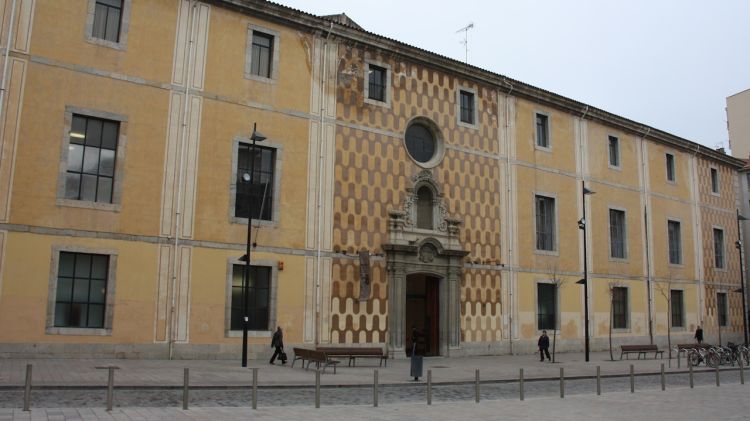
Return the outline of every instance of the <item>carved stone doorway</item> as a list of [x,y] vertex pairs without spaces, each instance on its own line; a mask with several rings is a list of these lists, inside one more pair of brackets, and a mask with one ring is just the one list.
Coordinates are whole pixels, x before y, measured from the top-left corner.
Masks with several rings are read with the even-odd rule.
[[419,334],[416,344],[417,355],[432,356],[440,355],[440,339],[439,288],[441,279],[433,276],[422,274],[413,274],[406,277],[405,336],[404,341],[408,349],[413,349],[412,330],[416,329]]

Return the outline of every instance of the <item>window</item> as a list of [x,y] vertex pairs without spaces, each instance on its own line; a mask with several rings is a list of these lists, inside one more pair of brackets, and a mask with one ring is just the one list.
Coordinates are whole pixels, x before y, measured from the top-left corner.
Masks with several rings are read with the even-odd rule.
[[271,268],[266,266],[250,266],[248,289],[243,288],[245,264],[233,265],[232,277],[231,306],[231,315],[230,330],[243,330],[243,324],[244,308],[243,306],[245,297],[247,297],[248,330],[260,330],[265,331],[270,330],[269,322],[270,316],[270,308],[269,304],[271,277]]
[[621,210],[611,209],[609,210],[610,226],[610,253],[611,257],[615,258],[626,259],[626,242],[625,219],[625,212]]
[[670,290],[671,302],[671,327],[684,327],[684,315],[683,290]]
[[619,139],[614,136],[608,136],[609,154],[609,165],[615,167],[619,167],[620,165]]
[[711,179],[711,189],[712,193],[717,194],[719,194],[719,176],[718,171],[715,167],[710,169]]
[[431,189],[424,186],[419,189],[417,195],[417,228],[433,230],[433,195]]
[[715,268],[724,268],[724,234],[722,229],[714,228],[713,231],[714,258]]
[[462,90],[460,92],[460,121],[466,123],[471,124],[475,124],[475,110],[474,93]]
[[265,78],[272,78],[272,69],[274,42],[274,36],[253,29],[252,34],[252,48],[250,62],[250,73],[253,75]]
[[537,195],[535,196],[536,226],[536,249],[546,251],[555,251],[555,234],[556,230],[555,223],[555,200],[554,198]]
[[[246,218],[252,215],[252,219],[263,220],[273,220],[274,189],[274,176],[276,153],[275,149],[257,146],[253,148],[251,144],[245,143],[239,143],[238,148],[237,175],[237,186],[235,200],[235,217]],[[246,173],[249,177],[252,169],[252,175],[248,181],[243,178]]]
[[65,183],[65,198],[75,200],[106,203],[112,203],[119,126],[119,122],[73,114],[72,118],[71,129],[69,133],[69,139],[66,176]]
[[728,322],[728,312],[727,293],[717,293],[717,309],[719,324],[721,326],[727,326]]
[[680,222],[676,221],[668,221],[668,239],[669,261],[670,264],[682,264],[681,247],[681,231]]
[[123,4],[123,0],[96,0],[94,14],[92,37],[115,43],[120,42],[120,29],[122,20]]
[[536,113],[536,146],[544,148],[550,148],[549,135],[549,125],[548,116],[540,113]]
[[666,164],[667,180],[671,182],[675,182],[676,180],[675,169],[675,160],[674,155],[667,153],[666,156]]
[[425,126],[421,124],[412,124],[407,128],[405,136],[407,150],[414,160],[421,163],[425,163],[431,160],[435,154],[437,146],[431,131]]
[[557,309],[556,308],[557,299],[556,294],[556,288],[554,284],[542,283],[537,283],[537,316],[538,314],[537,327],[538,330],[555,330],[557,325],[556,320]]
[[385,68],[371,64],[368,64],[368,92],[367,97],[375,101],[386,102],[387,71]]
[[626,329],[628,326],[628,289],[625,287],[612,287],[612,295],[613,329]]
[[109,268],[109,256],[96,254],[65,252],[60,252],[57,279],[54,318],[54,327],[97,328],[105,328],[106,299],[107,295],[107,283]]

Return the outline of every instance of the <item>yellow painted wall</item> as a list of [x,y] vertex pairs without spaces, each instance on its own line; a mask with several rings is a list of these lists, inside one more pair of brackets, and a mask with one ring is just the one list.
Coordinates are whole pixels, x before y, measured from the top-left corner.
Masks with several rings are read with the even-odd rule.
[[[628,135],[593,121],[587,121],[587,135],[588,173],[592,178],[635,188],[639,188],[639,158],[636,140],[632,135]],[[620,166],[616,167],[611,166],[609,160],[609,136],[616,136],[619,140]]]
[[[571,115],[518,98],[516,102],[516,134],[517,138],[516,149],[516,159],[540,166],[571,172],[576,172],[576,146],[574,128],[574,120]],[[536,124],[535,115],[537,111],[548,113],[550,144],[550,151],[536,148],[535,128]]]
[[[689,205],[658,197],[652,197],[652,202],[649,231],[653,239],[653,265],[655,276],[659,278],[690,279],[695,279],[695,245],[693,234],[695,228],[691,213],[692,209]],[[673,218],[680,221],[682,250],[682,265],[669,264],[668,234],[668,218]]]

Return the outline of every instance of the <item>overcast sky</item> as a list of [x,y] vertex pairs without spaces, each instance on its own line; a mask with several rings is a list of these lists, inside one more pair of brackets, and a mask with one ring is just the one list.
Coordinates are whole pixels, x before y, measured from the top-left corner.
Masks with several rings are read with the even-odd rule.
[[463,0],[459,1],[381,0],[377,2],[350,0],[280,0],[279,3],[317,15],[345,13],[366,30],[458,60],[464,61],[463,33],[455,32],[470,23],[475,25],[468,33],[469,46],[468,59],[470,64],[516,79],[677,135],[713,148],[728,141],[726,125],[726,97],[750,88],[750,0],[625,0],[535,0],[493,1]]

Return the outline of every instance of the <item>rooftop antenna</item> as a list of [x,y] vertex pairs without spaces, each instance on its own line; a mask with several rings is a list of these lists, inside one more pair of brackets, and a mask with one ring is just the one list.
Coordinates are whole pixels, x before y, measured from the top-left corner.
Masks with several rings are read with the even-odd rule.
[[465,47],[465,63],[469,64],[468,63],[468,30],[473,28],[474,24],[470,22],[468,25],[456,31],[456,33],[458,33],[463,31],[464,33],[464,38],[461,42]]

